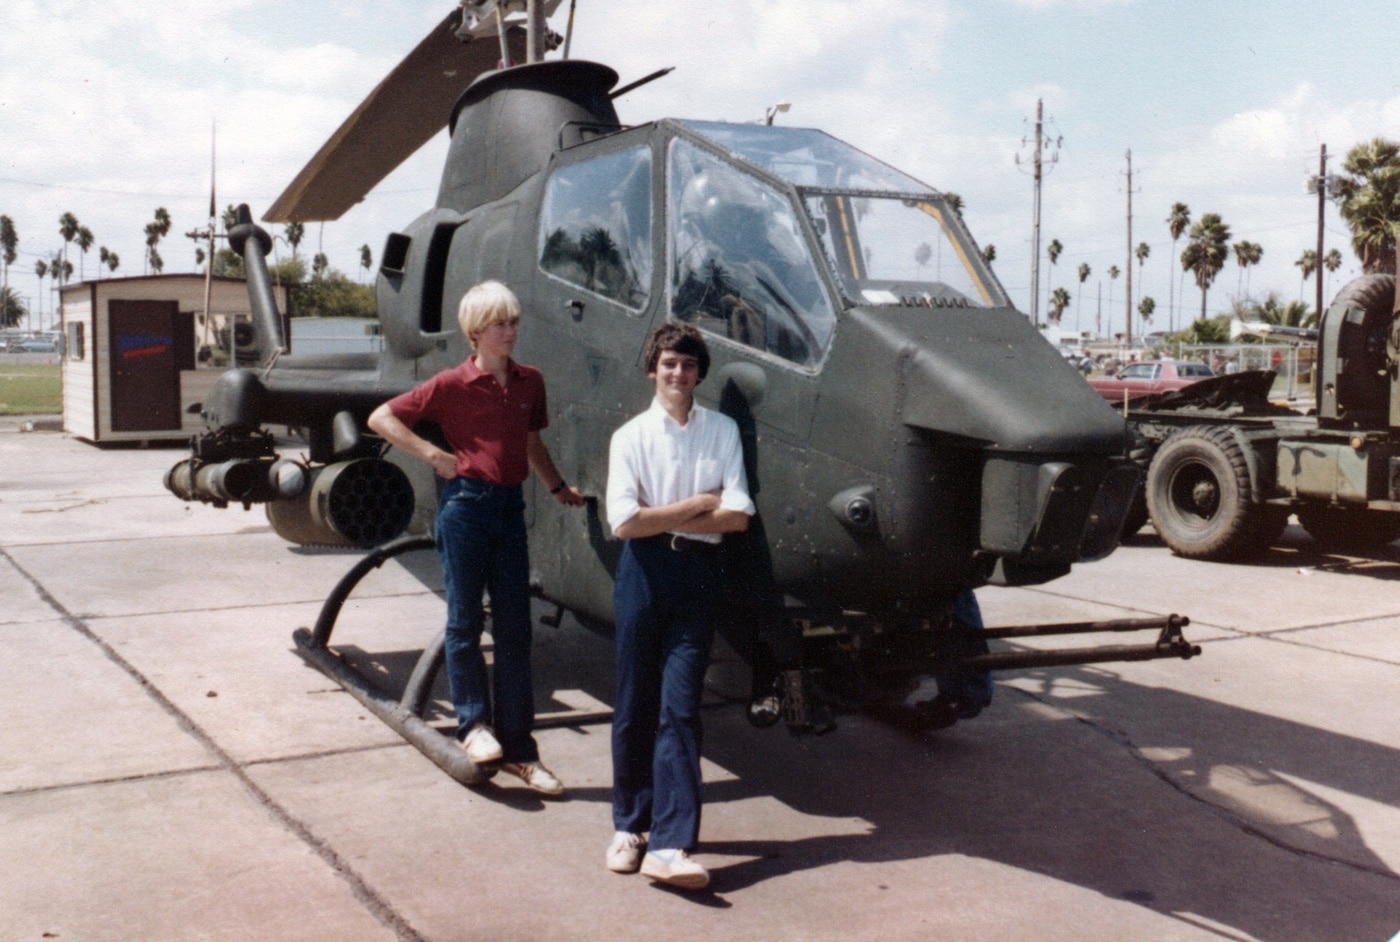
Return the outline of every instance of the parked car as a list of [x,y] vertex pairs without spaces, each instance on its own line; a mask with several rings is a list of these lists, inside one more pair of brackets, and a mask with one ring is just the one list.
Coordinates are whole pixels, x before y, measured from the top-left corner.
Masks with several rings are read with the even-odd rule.
[[1113,375],[1087,378],[1087,382],[1107,400],[1120,403],[1126,397],[1130,399],[1156,393],[1170,392],[1216,375],[1207,364],[1183,361],[1162,360],[1140,362],[1127,365]]
[[39,338],[32,338],[20,342],[16,348],[19,352],[44,353],[52,353],[57,352],[57,345],[55,341],[49,339]]

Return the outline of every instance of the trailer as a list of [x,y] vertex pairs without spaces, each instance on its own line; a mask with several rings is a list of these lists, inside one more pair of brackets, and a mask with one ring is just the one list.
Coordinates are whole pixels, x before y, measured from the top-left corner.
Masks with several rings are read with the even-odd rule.
[[1400,537],[1400,327],[1395,308],[1395,276],[1375,273],[1354,280],[1341,290],[1319,324],[1317,366],[1313,371],[1316,407],[1306,413],[1269,401],[1273,371],[1249,371],[1202,381],[1179,391],[1130,401],[1125,415],[1140,437],[1136,458],[1145,471],[1143,486],[1125,524],[1124,534],[1135,532],[1150,518],[1162,539],[1178,556],[1208,560],[1239,560],[1258,555],[1276,543],[1292,514],[1324,549],[1363,554],[1374,551]]

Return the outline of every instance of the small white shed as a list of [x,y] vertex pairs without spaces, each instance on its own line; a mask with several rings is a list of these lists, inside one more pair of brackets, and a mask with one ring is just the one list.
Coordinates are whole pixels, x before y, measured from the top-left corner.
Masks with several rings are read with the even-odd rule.
[[[62,362],[64,431],[94,442],[124,442],[183,441],[203,429],[202,418],[189,407],[202,401],[229,361],[230,336],[235,346],[251,334],[251,311],[246,284],[242,279],[216,278],[211,280],[207,319],[205,315],[205,276],[195,273],[103,279],[68,285],[61,290],[65,345]],[[285,290],[275,287],[278,310],[286,312]]]

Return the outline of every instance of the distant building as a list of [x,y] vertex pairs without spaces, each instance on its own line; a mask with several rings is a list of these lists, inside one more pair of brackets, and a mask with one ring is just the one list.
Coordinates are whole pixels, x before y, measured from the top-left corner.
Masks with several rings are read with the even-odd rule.
[[[205,277],[199,273],[99,279],[66,285],[61,290],[64,349],[62,360],[64,431],[94,442],[185,440],[204,427],[197,408],[232,357],[237,360],[252,340],[251,311],[246,283],[242,279],[212,278],[206,318]],[[285,289],[274,288],[279,310],[286,312]]]

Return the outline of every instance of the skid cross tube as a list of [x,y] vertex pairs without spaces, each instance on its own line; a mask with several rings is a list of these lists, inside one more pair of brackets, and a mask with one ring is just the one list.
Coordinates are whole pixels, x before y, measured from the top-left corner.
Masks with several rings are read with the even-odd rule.
[[[423,720],[435,681],[445,662],[445,629],[439,632],[421,653],[398,701],[382,692],[342,656],[329,649],[329,641],[339,615],[351,592],[365,576],[396,556],[409,552],[436,549],[432,537],[404,536],[373,549],[338,582],[323,605],[313,630],[298,628],[293,635],[297,654],[349,692],[356,700],[459,783],[475,786],[496,774],[494,767],[472,764],[453,736],[444,734]],[[611,721],[611,711],[574,711],[541,718],[534,723],[535,729]]]

